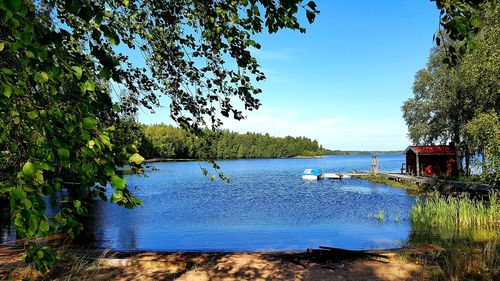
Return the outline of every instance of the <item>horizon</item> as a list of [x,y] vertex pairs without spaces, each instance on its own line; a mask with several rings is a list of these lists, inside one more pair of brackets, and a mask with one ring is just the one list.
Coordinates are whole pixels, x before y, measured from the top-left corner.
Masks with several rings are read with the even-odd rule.
[[[240,121],[224,118],[222,128],[241,133],[250,132],[269,134],[276,137],[293,136],[302,136],[316,140],[325,147],[333,150],[352,151],[382,151],[401,150],[411,144],[407,136],[407,127],[402,117],[401,108],[402,102],[412,96],[412,86],[415,73],[425,66],[430,50],[434,45],[432,37],[438,26],[435,22],[440,13],[430,1],[405,1],[391,2],[387,0],[375,3],[358,0],[344,3],[317,0],[318,8],[321,12],[313,24],[303,24],[307,29],[306,34],[290,31],[281,31],[276,34],[261,34],[254,37],[263,47],[253,53],[267,77],[265,81],[256,83],[264,92],[257,96],[263,105],[256,111],[243,111],[247,118]],[[163,108],[156,109],[156,115],[143,110],[139,113],[139,122],[146,124],[162,123],[176,125],[169,117],[169,99],[163,96],[160,100]],[[369,23],[358,19],[371,19]]]

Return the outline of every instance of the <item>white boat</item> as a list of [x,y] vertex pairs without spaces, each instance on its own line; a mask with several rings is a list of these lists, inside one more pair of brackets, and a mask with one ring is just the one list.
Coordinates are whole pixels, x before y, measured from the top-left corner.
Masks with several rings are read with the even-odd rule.
[[315,180],[322,179],[323,177],[323,173],[318,169],[307,169],[305,170],[304,171],[302,177],[303,180]]

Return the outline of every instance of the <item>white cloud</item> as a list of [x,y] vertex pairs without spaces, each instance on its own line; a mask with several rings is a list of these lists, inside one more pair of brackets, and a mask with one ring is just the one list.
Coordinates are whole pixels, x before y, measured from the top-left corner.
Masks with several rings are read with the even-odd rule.
[[297,111],[287,111],[274,108],[268,108],[262,107],[259,111],[253,112],[248,112],[246,120],[239,121],[227,119],[223,120],[225,128],[242,133],[248,132],[269,133],[270,135],[283,137],[288,135],[295,136],[303,136],[318,140],[324,146],[331,149],[356,150],[384,150],[403,149],[408,143],[406,136],[406,128],[402,120],[397,119],[393,120],[360,120],[353,116],[331,116],[323,118],[309,118]]
[[[354,113],[350,115],[341,115],[312,118],[303,112],[292,110],[285,110],[277,108],[263,106],[257,111],[244,112],[248,117],[241,121],[223,118],[224,128],[241,133],[251,132],[268,133],[273,136],[283,137],[288,135],[297,137],[304,136],[316,140],[326,148],[345,150],[390,150],[403,149],[410,143],[406,136],[407,130],[402,118],[382,119],[375,118],[371,119],[358,116]],[[163,122],[167,124],[175,124],[168,116],[168,108],[157,109],[156,115],[148,112],[141,112],[141,122],[150,124]]]

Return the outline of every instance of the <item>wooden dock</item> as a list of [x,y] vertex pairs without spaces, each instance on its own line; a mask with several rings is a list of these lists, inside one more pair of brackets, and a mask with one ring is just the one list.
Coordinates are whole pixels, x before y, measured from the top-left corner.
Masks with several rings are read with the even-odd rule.
[[324,179],[339,179],[339,180],[343,179],[343,175],[339,173],[324,173],[323,176]]

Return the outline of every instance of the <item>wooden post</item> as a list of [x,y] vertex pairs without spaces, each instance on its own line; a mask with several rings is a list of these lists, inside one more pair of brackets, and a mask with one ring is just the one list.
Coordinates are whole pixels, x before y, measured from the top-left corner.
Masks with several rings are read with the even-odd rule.
[[420,172],[419,169],[420,171],[419,162],[419,156],[417,152],[416,155],[416,176],[420,176]]
[[378,168],[378,158],[376,156],[372,156],[370,163],[370,174],[375,175],[377,175],[379,171]]

